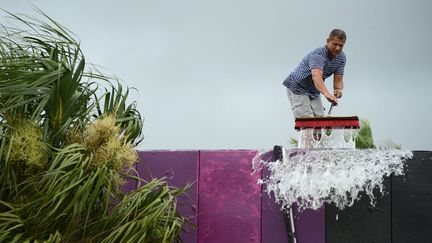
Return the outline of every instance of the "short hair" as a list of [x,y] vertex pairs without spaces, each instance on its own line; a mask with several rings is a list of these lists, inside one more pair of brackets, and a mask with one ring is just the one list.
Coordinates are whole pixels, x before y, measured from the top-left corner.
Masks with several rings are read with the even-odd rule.
[[340,39],[344,41],[346,41],[346,34],[343,30],[339,29],[334,29],[330,32],[329,37],[330,38],[336,38]]

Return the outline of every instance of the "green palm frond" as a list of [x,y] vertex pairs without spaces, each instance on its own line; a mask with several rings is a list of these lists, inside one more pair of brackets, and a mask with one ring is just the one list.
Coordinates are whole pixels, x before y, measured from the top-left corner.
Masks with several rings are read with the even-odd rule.
[[356,148],[363,149],[373,148],[386,149],[401,149],[401,145],[396,143],[389,139],[385,140],[384,143],[377,146],[374,143],[371,126],[370,125],[369,121],[365,119],[361,119],[361,126],[355,141],[356,145]]
[[85,61],[79,42],[72,33],[39,10],[47,21],[8,13],[21,27],[9,27],[0,25],[0,242],[167,242],[180,241],[179,234],[183,225],[190,222],[179,215],[176,209],[176,197],[188,188],[170,188],[164,180],[152,180],[136,190],[124,192],[121,187],[126,180],[137,180],[142,183],[132,165],[137,159],[135,148],[142,139],[143,120],[134,102],[128,102],[130,88],[123,88],[117,78],[106,76]]
[[16,213],[16,208],[12,205],[4,201],[0,201],[0,242],[14,241],[17,242],[23,238],[23,234],[18,233],[24,228],[24,224],[21,218]]
[[46,122],[51,134],[47,134],[54,146],[63,146],[60,142],[65,136],[70,125],[77,120],[87,118],[93,107],[90,101],[94,91],[90,87],[91,83],[82,81],[85,71],[85,60],[81,50],[79,42],[75,41],[67,31],[62,26],[51,20],[51,25],[31,18],[24,18],[10,14],[23,25],[31,27],[29,31],[19,31],[2,27],[4,37],[0,43],[2,51],[1,55],[0,92],[1,114],[26,117],[42,123]]
[[12,166],[9,162],[9,159],[11,151],[10,150],[11,146],[9,146],[9,150],[5,148],[7,147],[6,143],[9,143],[6,138],[3,134],[3,126],[2,128],[2,135],[0,135],[0,200],[5,200],[10,198],[10,194],[14,191],[16,191],[17,179],[16,173]]
[[290,138],[289,144],[293,147],[296,148],[298,147],[298,140],[294,138]]
[[75,144],[62,149],[55,158],[51,166],[42,176],[38,184],[37,190],[39,195],[32,202],[32,204],[27,206],[33,213],[27,217],[27,225],[40,228],[39,233],[46,229],[46,234],[51,232],[50,225],[57,225],[60,223],[64,228],[60,230],[64,236],[69,236],[77,227],[81,227],[85,228],[89,220],[94,220],[93,217],[102,217],[108,213],[108,210],[112,203],[112,197],[117,197],[120,193],[119,185],[116,183],[119,178],[118,172],[111,170],[104,166],[93,170],[89,170],[90,158],[85,153],[85,149],[80,145]]
[[128,87],[124,93],[122,87],[118,81],[116,89],[113,85],[110,90],[106,89],[103,95],[100,97],[95,96],[97,111],[97,116],[102,116],[106,114],[112,114],[116,116],[117,122],[120,126],[124,135],[125,135],[128,141],[137,144],[142,141],[141,133],[142,131],[143,121],[140,114],[136,108],[136,103],[132,103],[127,106],[127,101],[129,93],[129,89]]
[[365,119],[362,119],[360,128],[358,132],[358,134],[355,141],[356,147],[356,148],[361,149],[376,148],[374,144],[372,133],[372,129],[371,129],[369,121]]
[[[154,179],[125,197],[111,212],[111,217],[106,217],[104,222],[105,230],[97,235],[96,242],[123,242],[128,240],[132,242],[170,242],[179,241],[179,234],[186,219],[179,216],[176,210],[176,197],[184,192],[187,188],[180,189],[169,187],[163,179]],[[94,227],[98,227],[97,225],[89,226],[89,231]]]
[[380,144],[379,147],[381,149],[401,149],[401,144],[398,144],[391,140],[391,139],[387,139],[382,143],[384,144]]

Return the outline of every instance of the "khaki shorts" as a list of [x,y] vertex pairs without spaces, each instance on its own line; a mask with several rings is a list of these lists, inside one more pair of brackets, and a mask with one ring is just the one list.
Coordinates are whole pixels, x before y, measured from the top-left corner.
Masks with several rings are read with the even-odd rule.
[[308,95],[301,95],[293,93],[290,89],[287,88],[287,94],[291,104],[292,111],[293,113],[295,118],[307,116],[311,117],[318,116],[324,116],[324,110],[323,105],[321,100],[321,96],[320,96],[316,98],[309,97]]

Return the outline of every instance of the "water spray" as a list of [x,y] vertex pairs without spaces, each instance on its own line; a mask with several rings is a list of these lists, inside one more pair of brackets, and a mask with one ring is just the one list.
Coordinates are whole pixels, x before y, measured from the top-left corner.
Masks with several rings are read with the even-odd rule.
[[404,174],[404,161],[412,156],[412,152],[394,149],[387,150],[373,149],[355,149],[355,139],[361,124],[357,116],[347,117],[329,117],[296,118],[295,127],[300,133],[298,144],[298,148],[288,150],[280,146],[274,146],[274,161],[267,161],[262,159],[263,152],[256,155],[252,162],[256,171],[266,168],[269,172],[268,176],[259,180],[258,184],[265,184],[269,195],[273,193],[277,202],[281,204],[282,209],[286,211],[287,221],[290,237],[295,243],[295,230],[291,205],[296,204],[300,211],[306,209],[318,209],[326,203],[332,203],[340,209],[352,206],[360,197],[360,192],[365,192],[373,206],[375,197],[373,192],[376,188],[384,195],[383,181],[385,176]]

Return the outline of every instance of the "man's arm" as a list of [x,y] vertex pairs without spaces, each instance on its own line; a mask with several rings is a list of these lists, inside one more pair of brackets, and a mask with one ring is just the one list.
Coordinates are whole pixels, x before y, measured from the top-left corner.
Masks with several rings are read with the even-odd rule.
[[343,79],[343,75],[336,75],[335,73],[334,78],[334,82],[333,86],[334,90],[334,94],[337,98],[341,98],[343,93],[342,94],[344,85]]
[[322,77],[322,70],[318,68],[314,68],[311,70],[312,74],[312,79],[317,90],[325,96],[329,102],[337,104],[338,103],[338,99],[328,91],[324,83],[324,81]]

